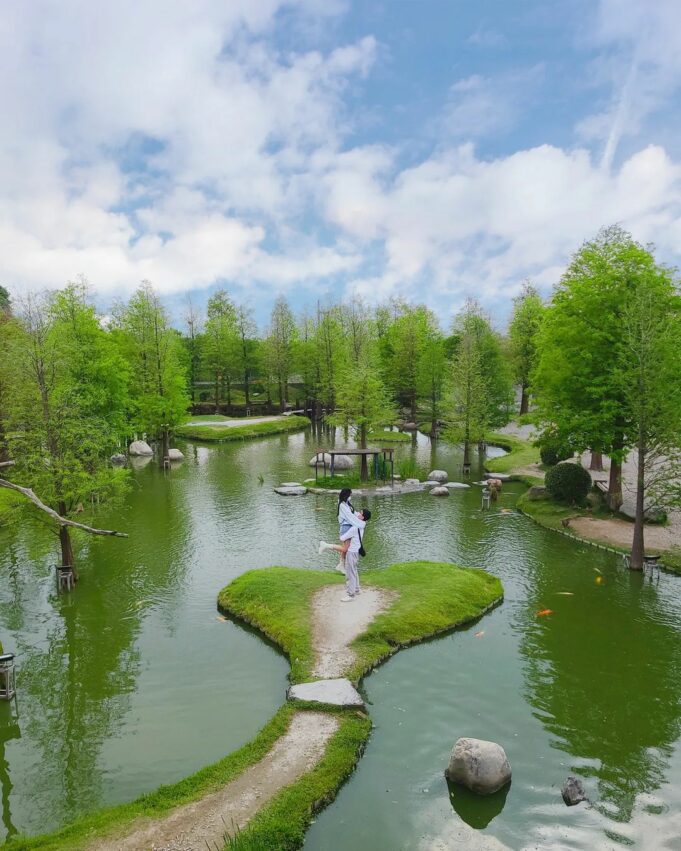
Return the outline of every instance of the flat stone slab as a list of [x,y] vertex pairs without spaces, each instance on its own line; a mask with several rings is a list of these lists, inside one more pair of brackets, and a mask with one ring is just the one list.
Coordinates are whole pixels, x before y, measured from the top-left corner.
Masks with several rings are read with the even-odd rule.
[[288,700],[298,700],[332,705],[344,707],[364,707],[364,702],[361,696],[347,678],[338,678],[298,684],[288,688],[287,695]]
[[470,485],[465,483],[459,482],[448,482],[443,486],[449,489],[466,489],[470,488]]
[[285,496],[290,496],[303,495],[307,493],[307,488],[300,485],[295,486],[285,486],[275,487],[274,490],[277,494]]
[[498,479],[501,481],[506,481],[511,479],[511,474],[495,473],[485,472],[483,476],[487,479]]

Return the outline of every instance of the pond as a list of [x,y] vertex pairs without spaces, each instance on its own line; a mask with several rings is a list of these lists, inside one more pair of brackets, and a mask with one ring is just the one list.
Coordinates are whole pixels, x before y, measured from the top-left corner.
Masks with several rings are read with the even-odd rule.
[[[544,530],[513,510],[521,485],[505,485],[498,505],[483,513],[476,486],[437,500],[426,494],[363,499],[374,511],[363,569],[377,569],[397,561],[420,559],[450,561],[482,567],[501,577],[506,602],[474,626],[398,654],[363,682],[375,728],[356,773],[309,830],[307,849],[446,849],[462,820],[511,848],[681,848],[681,757],[678,746],[681,714],[681,581],[673,576],[645,577],[625,571],[618,557]],[[55,538],[39,526],[0,533],[0,637],[18,656],[18,707],[0,705],[0,777],[4,833],[46,831],[94,808],[126,800],[187,775],[247,742],[283,702],[288,666],[284,657],[254,634],[222,619],[216,609],[217,590],[246,569],[281,564],[312,568],[321,565],[316,543],[336,533],[334,496],[278,497],[272,485],[309,476],[312,452],[342,435],[313,435],[311,431],[243,443],[183,446],[187,460],[168,475],[151,463],[134,471],[134,484],[122,508],[101,515],[99,523],[130,532],[129,540],[89,539],[79,545],[80,584],[72,595],[56,597],[54,582]],[[515,774],[508,793],[478,800],[447,788],[443,773],[453,742],[463,734],[497,741],[504,745]],[[441,467],[460,480],[459,448],[418,436],[414,445],[399,446],[399,458],[413,456],[424,468]],[[581,776],[593,805],[567,809],[560,798],[560,784],[573,771]]]

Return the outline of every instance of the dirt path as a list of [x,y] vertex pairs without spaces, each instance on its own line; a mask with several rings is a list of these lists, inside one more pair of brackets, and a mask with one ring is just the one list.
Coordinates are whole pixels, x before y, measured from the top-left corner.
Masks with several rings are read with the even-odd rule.
[[312,676],[323,678],[335,678],[345,676],[355,660],[355,654],[349,647],[350,643],[367,628],[376,615],[385,610],[399,596],[395,593],[374,588],[364,588],[358,597],[350,603],[341,603],[340,599],[344,594],[344,586],[332,585],[323,588],[316,592],[312,600],[313,620],[313,640],[316,652],[316,661]]
[[233,834],[235,827],[243,828],[250,819],[283,788],[291,784],[313,768],[322,757],[329,740],[339,727],[339,720],[330,714],[306,711],[295,714],[286,734],[280,738],[265,757],[219,791],[207,795],[199,800],[179,807],[161,819],[136,819],[122,835],[101,840],[88,847],[90,851],[206,851],[206,847],[223,849],[226,830]]
[[[628,548],[632,545],[634,526],[633,522],[616,519],[599,519],[584,517],[570,519],[570,528],[581,537]],[[678,530],[672,526],[656,526],[646,525],[644,535],[646,548],[665,550],[681,545],[681,538]]]

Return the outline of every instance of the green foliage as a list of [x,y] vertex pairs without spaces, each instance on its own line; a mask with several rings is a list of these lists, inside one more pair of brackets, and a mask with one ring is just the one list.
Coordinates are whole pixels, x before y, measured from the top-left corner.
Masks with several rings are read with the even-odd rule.
[[228,404],[232,402],[230,393],[231,383],[240,378],[239,346],[240,342],[237,324],[237,310],[226,291],[219,290],[209,298],[207,306],[207,318],[203,335],[201,365],[215,383],[214,397],[215,405],[219,404],[222,389],[226,384]]
[[278,396],[282,410],[288,398],[288,381],[293,368],[294,354],[297,338],[297,330],[294,316],[285,298],[281,297],[276,300],[272,310],[270,325],[265,343],[265,363],[268,374],[272,376],[277,386]]
[[536,365],[536,350],[538,334],[542,321],[545,309],[538,291],[527,282],[520,295],[514,299],[514,310],[509,329],[509,338],[515,381],[521,386],[525,407],[527,403],[527,393],[530,387],[530,379]]
[[125,416],[127,405],[127,367],[107,333],[103,329],[93,307],[87,303],[84,285],[70,285],[65,289],[43,297],[28,297],[16,322],[11,323],[11,334],[6,340],[8,357],[2,372],[10,404],[2,412],[7,445],[17,465],[10,470],[12,478],[35,491],[43,501],[63,515],[69,516],[120,495],[127,479],[126,470],[113,470],[107,460],[125,430]]
[[561,462],[567,460],[572,457],[573,453],[570,449],[555,441],[549,441],[540,444],[540,457],[543,464],[547,466],[552,467]]
[[404,443],[411,442],[411,435],[404,432],[382,429],[369,432],[367,436],[369,443],[381,446],[388,443]]
[[114,338],[128,365],[129,389],[131,400],[131,423],[134,430],[167,440],[170,433],[185,420],[189,401],[182,345],[179,335],[172,327],[156,293],[149,282],[144,282],[126,305],[118,304],[114,311]]
[[398,460],[396,467],[397,467],[397,471],[403,481],[410,478],[423,479],[426,477],[427,473],[421,465],[412,457],[406,457]]
[[558,502],[569,504],[583,504],[592,483],[590,475],[580,464],[566,463],[560,463],[548,470],[545,477],[545,483],[548,494]]

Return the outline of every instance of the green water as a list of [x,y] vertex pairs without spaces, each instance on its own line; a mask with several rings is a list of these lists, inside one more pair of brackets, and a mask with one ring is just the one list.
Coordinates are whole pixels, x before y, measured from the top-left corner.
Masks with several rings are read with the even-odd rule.
[[[511,510],[521,486],[505,486],[499,506],[483,514],[477,487],[438,500],[425,494],[367,499],[374,511],[363,569],[378,569],[395,561],[415,559],[451,560],[485,568],[501,576],[507,594],[504,604],[471,628],[400,653],[363,682],[375,729],[355,775],[309,830],[306,849],[446,849],[462,820],[513,848],[681,848],[681,758],[678,747],[681,711],[680,580],[663,574],[653,580],[626,572],[616,557],[543,530]],[[91,539],[81,542],[78,557],[82,580],[73,595],[57,597],[54,588],[55,540],[40,527],[0,533],[0,637],[18,656],[18,705],[0,705],[0,778],[4,832],[48,830],[96,807],[125,800],[186,775],[248,741],[283,701],[288,665],[278,653],[254,635],[217,617],[217,590],[245,569],[273,564],[319,567],[315,543],[336,533],[332,496],[281,498],[272,493],[272,484],[308,476],[307,460],[326,439],[303,433],[217,447],[186,445],[187,461],[165,476],[153,463],[134,471],[135,484],[123,508],[98,520],[130,532],[129,541]],[[508,794],[479,800],[448,789],[442,773],[452,744],[463,734],[502,742],[514,770]],[[457,448],[418,437],[418,445],[397,450],[455,474],[461,463]],[[570,771],[580,774],[594,806],[564,807],[559,786]],[[546,607],[555,614],[536,617]]]

